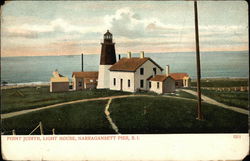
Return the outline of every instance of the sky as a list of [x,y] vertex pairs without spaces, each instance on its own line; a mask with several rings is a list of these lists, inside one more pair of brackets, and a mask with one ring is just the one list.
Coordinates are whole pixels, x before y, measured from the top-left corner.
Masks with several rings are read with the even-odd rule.
[[[101,48],[100,44],[103,38],[103,34],[108,30],[112,33],[116,46],[116,53],[126,53],[129,51],[137,53],[143,51],[147,53],[182,52],[188,52],[195,51],[194,5],[193,1],[46,1],[7,1],[1,9],[1,57],[18,56],[36,56],[59,55],[76,55],[81,53],[88,54],[100,54]],[[244,51],[248,50],[248,4],[244,1],[198,1],[199,30],[200,40],[200,51]]]

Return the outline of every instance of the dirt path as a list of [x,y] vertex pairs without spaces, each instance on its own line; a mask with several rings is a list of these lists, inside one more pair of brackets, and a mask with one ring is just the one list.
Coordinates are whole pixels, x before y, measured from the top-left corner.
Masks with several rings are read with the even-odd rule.
[[109,100],[105,108],[104,114],[105,112],[106,117],[108,120],[113,130],[118,134],[120,134],[119,131],[119,129],[118,128],[112,120],[112,118],[110,116],[110,112],[108,110],[110,106],[112,99],[113,98],[109,99]]
[[[154,97],[154,95],[135,95],[131,94],[133,95],[124,95],[116,96],[102,97],[96,98],[84,99],[72,101],[60,103],[46,106],[40,107],[39,108],[23,110],[19,111],[13,112],[2,114],[1,115],[1,119],[4,119],[20,115],[36,111],[38,111],[46,109],[54,108],[59,106],[73,104],[78,103],[91,101],[102,100],[113,99],[118,98],[135,97]],[[183,99],[187,99],[185,98],[171,96],[163,96],[165,97]]]
[[[249,111],[248,110],[236,107],[223,104],[223,103],[218,102],[215,100],[206,96],[202,95],[201,94],[201,98],[206,102],[210,104],[216,105],[224,108],[227,109],[237,112],[244,114],[249,115]],[[197,96],[197,92],[195,91],[190,90],[186,89],[182,89],[182,91],[189,93],[193,95]]]
[[[30,109],[13,112],[8,113],[4,114],[1,114],[1,119],[11,118],[12,117],[17,116],[28,113],[42,110],[47,109],[58,107],[63,105],[67,105],[72,104],[86,102],[90,101],[103,100],[119,98],[134,97],[156,97],[153,95],[119,95],[121,96],[116,96],[102,97],[96,98],[84,99],[72,101],[60,103],[52,105],[45,106],[33,109]],[[202,99],[206,101],[208,103],[220,106],[225,108],[231,110],[245,114],[249,114],[248,110],[241,109],[237,107],[233,107],[231,106],[225,105],[214,100],[203,95],[202,94]],[[191,99],[185,98],[173,96],[164,96],[162,97],[175,98],[185,100],[195,100]],[[183,91],[187,92],[191,94],[196,95],[196,93],[195,91],[183,89]]]
[[20,111],[12,112],[4,114],[1,114],[1,119],[4,119],[20,115],[36,111],[38,111],[51,108],[57,107],[59,106],[72,104],[84,102],[100,100],[105,100],[113,98],[123,98],[133,96],[131,95],[119,95],[121,96],[116,96],[104,97],[96,98],[84,99],[72,101],[60,103],[52,105],[45,106],[33,109],[22,110]]

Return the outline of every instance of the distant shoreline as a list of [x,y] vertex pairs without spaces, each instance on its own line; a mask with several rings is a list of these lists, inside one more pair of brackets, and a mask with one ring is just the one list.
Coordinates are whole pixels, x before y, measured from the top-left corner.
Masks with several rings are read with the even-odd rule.
[[[221,77],[209,77],[205,78],[201,78],[201,80],[248,80],[248,77],[223,77],[225,78]],[[194,78],[191,78],[191,81],[195,81],[198,79]]]
[[[48,82],[32,82],[28,83],[12,83],[4,85],[1,85],[1,90],[4,89],[20,88],[27,87],[41,87],[48,86],[51,84]],[[212,77],[208,78],[201,78],[201,80],[236,80],[234,81],[241,80],[248,80],[248,78],[246,77],[227,77],[223,78],[217,77]],[[196,79],[192,79],[192,81],[196,81]]]
[[19,83],[13,84],[13,83],[9,85],[8,84],[6,85],[1,85],[1,90],[4,89],[20,88],[27,87],[36,87],[49,86],[49,83],[43,82],[45,83],[38,83],[40,84],[34,83],[23,83],[17,84]]

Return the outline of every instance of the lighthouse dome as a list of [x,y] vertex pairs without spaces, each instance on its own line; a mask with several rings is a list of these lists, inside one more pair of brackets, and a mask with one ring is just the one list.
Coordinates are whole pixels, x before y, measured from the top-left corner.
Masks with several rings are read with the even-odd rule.
[[110,31],[108,29],[107,31],[104,35],[104,41],[105,39],[108,40],[112,39],[112,33],[108,32]]

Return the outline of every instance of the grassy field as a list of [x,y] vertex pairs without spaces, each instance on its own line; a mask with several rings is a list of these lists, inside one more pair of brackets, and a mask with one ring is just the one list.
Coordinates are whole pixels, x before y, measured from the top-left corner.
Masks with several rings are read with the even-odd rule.
[[[203,94],[219,102],[223,103],[227,105],[234,106],[246,109],[248,109],[248,92],[234,91],[220,91],[205,89],[203,89],[201,90],[202,94]],[[221,79],[217,78],[219,79],[202,79],[201,82],[201,87],[235,87],[248,86],[248,80],[246,79],[239,79],[241,78],[235,79]],[[192,86],[196,86],[196,82],[192,82],[191,84]],[[195,90],[196,92],[196,88],[191,90]]]
[[172,93],[170,94],[165,94],[163,95],[169,96],[173,96],[185,98],[193,99],[197,99],[197,97],[191,94],[184,91],[179,90],[177,91],[173,94]]
[[[17,135],[22,135],[20,134],[26,135],[30,133],[38,124],[41,121],[43,125],[45,135],[46,134],[52,134],[52,129],[55,128],[56,134],[110,134],[114,133],[109,124],[104,114],[104,108],[107,102],[108,101],[96,101],[94,102],[87,102],[58,107],[57,108],[49,109],[41,111],[34,112],[15,117],[2,120],[2,131],[8,131],[10,132],[5,134],[11,134],[10,130],[15,129]],[[39,127],[34,134],[40,134]]]
[[145,98],[133,97],[135,98],[131,98],[117,99],[113,100],[110,109],[112,118],[115,123],[118,127],[120,132],[124,134],[136,134],[153,133],[151,134],[160,133],[226,133],[230,133],[247,132],[248,127],[247,123],[248,119],[247,115],[240,114],[235,112],[231,111],[212,105],[204,103],[202,105],[202,109],[204,113],[205,121],[196,121],[196,101],[183,100],[172,98],[157,97],[150,99],[145,97]]
[[[176,90],[175,93],[165,93],[164,96],[170,96],[179,97],[192,99],[196,99],[197,97],[184,91],[178,90]],[[158,94],[154,92],[148,91],[138,91],[134,94],[139,95],[144,95],[159,96],[163,96],[162,94]]]
[[248,109],[248,92],[232,91],[222,91],[208,90],[202,89],[201,91],[203,95],[207,96],[214,99],[219,102],[232,106],[240,107],[241,108]]
[[[188,133],[230,133],[247,132],[248,127],[247,124],[248,117],[247,116],[212,105],[203,103],[203,109],[205,120],[201,121],[196,120],[196,102],[192,100],[182,100],[175,98],[169,98],[157,96],[153,96],[151,97],[133,97],[118,99],[113,99],[109,110],[114,123],[118,126],[119,130],[122,134],[149,134]],[[55,128],[56,134],[115,134],[105,116],[104,110],[107,100],[105,101],[93,101],[63,106],[30,113],[2,120],[2,132],[5,131],[5,134],[11,134],[11,130],[15,129],[17,135],[20,134],[29,134],[38,124],[41,120],[43,124],[45,134],[52,134],[52,129]],[[33,134],[39,134],[39,128],[38,130]]]
[[[112,96],[117,95],[131,94],[133,93],[119,91],[105,90],[96,90],[74,91],[70,92],[50,93],[49,91],[49,87],[42,87],[38,88],[34,87],[26,87],[22,88],[12,89],[1,90],[1,113],[5,113],[22,110],[27,109],[35,108],[48,105],[64,102],[82,99]],[[181,91],[177,91],[176,94],[168,94],[179,97],[192,98],[196,98],[196,97],[185,92]],[[145,91],[142,91],[134,93],[138,95],[144,94],[149,95],[153,95],[157,96],[158,94],[151,92]]]
[[[210,78],[212,79],[201,79],[201,87],[233,87],[248,86],[248,79],[245,79],[241,78],[243,79],[237,78],[239,79],[234,78],[236,79],[228,78],[229,79],[225,78],[217,78],[219,79],[213,78],[214,79]],[[191,86],[196,86],[196,81],[192,81],[191,84]]]
[[131,94],[132,93],[118,91],[104,90],[96,90],[74,91],[70,92],[50,93],[49,91],[49,87],[42,87],[38,88],[34,87],[24,87],[26,88],[11,89],[1,90],[1,113],[5,113],[27,109],[48,105],[75,100],[88,98],[103,97],[117,95]]

